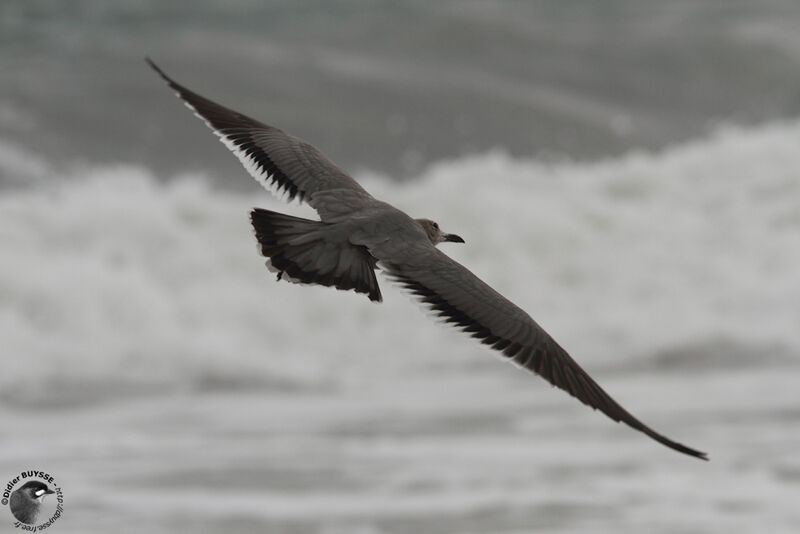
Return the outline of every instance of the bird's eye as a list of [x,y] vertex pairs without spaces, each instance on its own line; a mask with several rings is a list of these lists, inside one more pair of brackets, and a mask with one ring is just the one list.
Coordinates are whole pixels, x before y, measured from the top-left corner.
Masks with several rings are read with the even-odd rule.
[[438,223],[434,222],[433,225],[434,228],[438,230],[439,228],[439,227]]

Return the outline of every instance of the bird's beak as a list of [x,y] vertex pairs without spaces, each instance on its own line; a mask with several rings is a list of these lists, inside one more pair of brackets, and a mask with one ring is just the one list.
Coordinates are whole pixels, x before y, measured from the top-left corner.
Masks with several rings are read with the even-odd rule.
[[459,236],[455,234],[444,234],[443,237],[443,241],[449,242],[464,243],[465,243],[464,239]]
[[48,488],[44,490],[38,490],[35,495],[35,499],[39,502],[42,503],[45,496],[56,493],[52,490]]

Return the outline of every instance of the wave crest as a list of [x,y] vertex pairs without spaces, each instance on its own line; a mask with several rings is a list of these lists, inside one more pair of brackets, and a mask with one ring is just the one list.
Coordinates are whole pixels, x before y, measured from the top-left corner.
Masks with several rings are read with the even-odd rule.
[[[258,256],[247,213],[256,203],[291,212],[263,196],[214,189],[198,176],[185,176],[162,183],[144,168],[103,166],[80,178],[55,176],[43,187],[4,190],[0,202],[0,341],[5,357],[1,385],[7,399],[39,398],[54,383],[74,392],[94,386],[105,394],[140,388],[215,388],[253,384],[269,387],[330,387],[384,373],[394,377],[442,365],[467,367],[488,356],[482,348],[430,323],[390,289],[386,304],[377,308],[360,295],[275,283]],[[416,216],[434,218],[447,230],[463,235],[468,245],[445,250],[532,314],[581,361],[596,369],[606,362],[658,361],[658,355],[719,339],[746,347],[779,347],[796,356],[800,351],[795,328],[800,321],[798,271],[800,264],[800,122],[786,122],[749,130],[732,129],[655,154],[641,152],[594,163],[545,163],[495,152],[436,163],[412,183],[400,184],[366,173],[358,177],[369,191]]]

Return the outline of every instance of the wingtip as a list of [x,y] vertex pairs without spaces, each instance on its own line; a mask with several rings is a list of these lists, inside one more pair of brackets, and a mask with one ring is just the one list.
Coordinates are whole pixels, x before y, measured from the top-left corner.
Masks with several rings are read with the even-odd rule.
[[174,83],[165,73],[149,56],[144,56],[144,60],[159,76],[170,84]]
[[677,442],[670,440],[664,436],[656,433],[644,432],[664,445],[676,451],[705,461],[709,461],[708,453],[697,450]]
[[150,67],[160,73],[160,69],[150,57],[151,56],[145,55],[144,60]]
[[700,451],[695,450],[685,446],[681,446],[683,447],[675,450],[699,459],[705,461],[710,461],[709,456],[708,458],[708,453]]

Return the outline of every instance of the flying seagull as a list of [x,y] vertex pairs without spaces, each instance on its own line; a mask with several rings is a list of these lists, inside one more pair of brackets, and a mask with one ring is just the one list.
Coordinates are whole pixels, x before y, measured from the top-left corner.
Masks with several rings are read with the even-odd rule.
[[707,454],[678,443],[655,431],[634,417],[601,388],[556,341],[525,312],[482,281],[469,270],[435,247],[442,242],[465,242],[460,236],[443,232],[437,223],[427,219],[415,219],[389,204],[375,199],[350,176],[335,165],[311,144],[205,98],[174,81],[147,57],[147,62],[238,158],[250,174],[267,189],[291,201],[296,198],[309,204],[319,215],[319,222],[257,208],[251,211],[251,221],[268,267],[278,278],[298,283],[324,285],[365,294],[371,301],[380,302],[383,298],[374,272],[379,269],[416,297],[437,316],[501,353],[516,364],[534,373],[617,422],[622,422],[668,447],[685,454],[707,460]]

